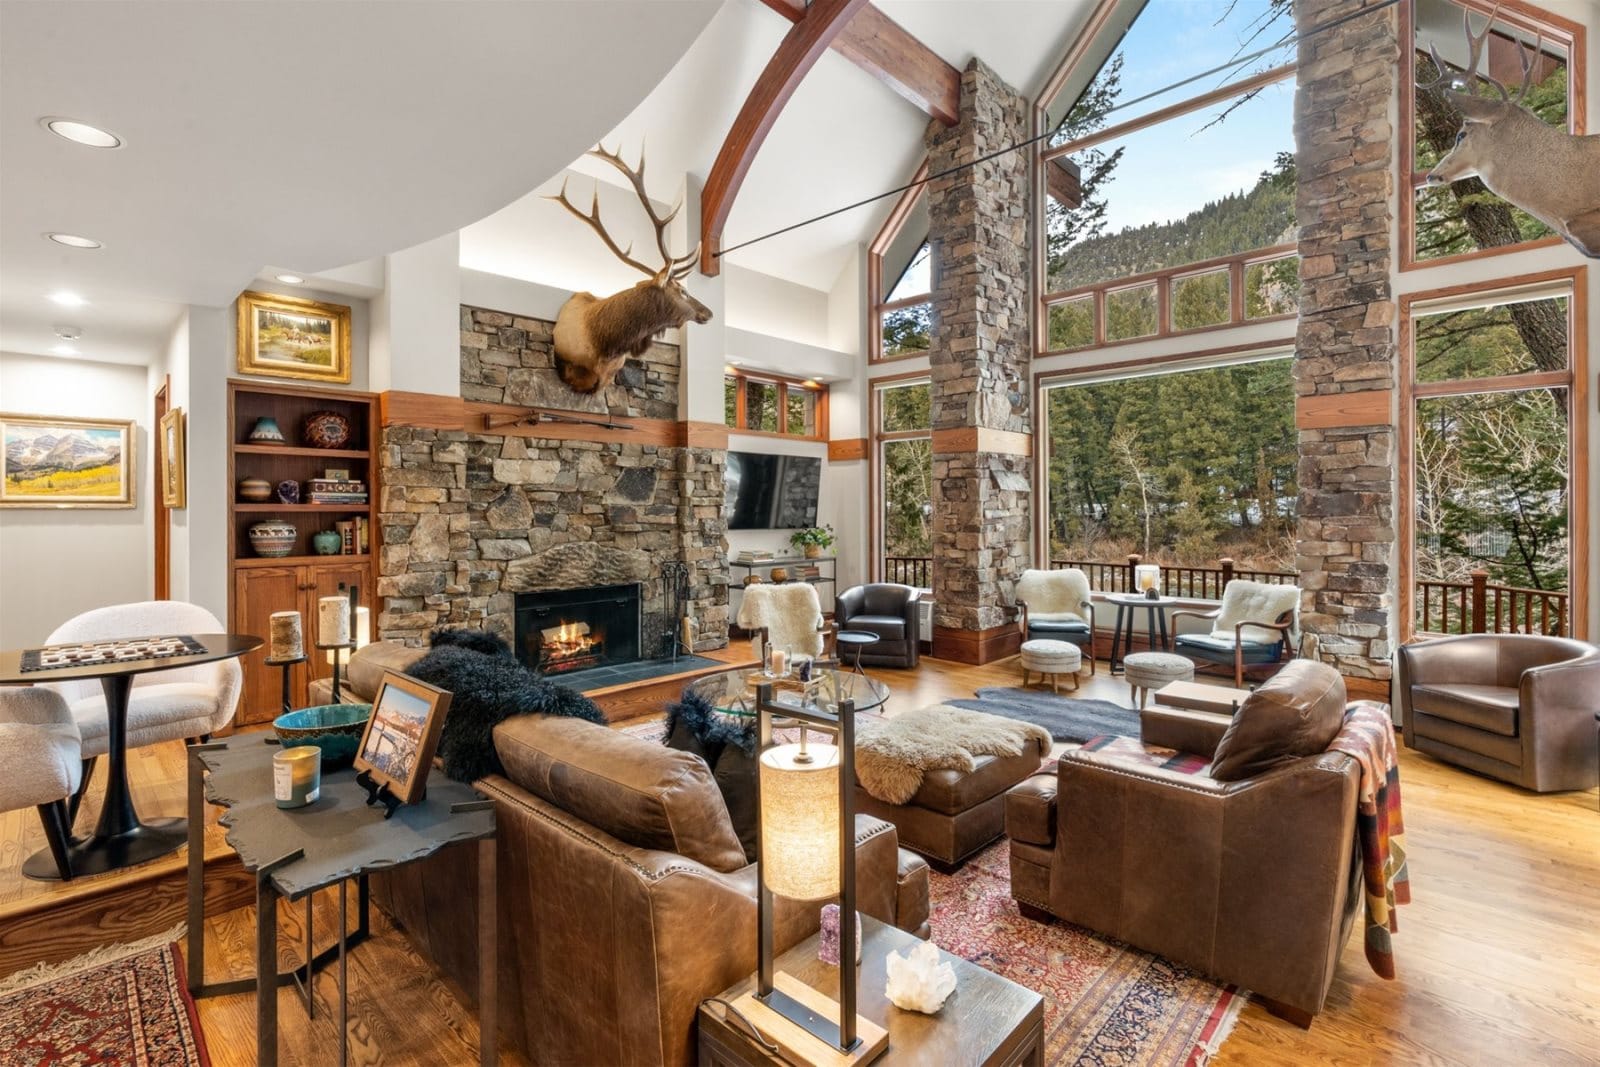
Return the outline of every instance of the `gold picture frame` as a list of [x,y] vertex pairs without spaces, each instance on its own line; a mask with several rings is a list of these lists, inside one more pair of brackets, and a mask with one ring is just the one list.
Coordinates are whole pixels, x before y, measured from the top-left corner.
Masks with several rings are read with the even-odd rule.
[[385,671],[373,699],[372,709],[354,759],[354,768],[368,777],[374,786],[387,787],[389,794],[403,804],[414,803],[422,798],[452,694],[406,675]]
[[157,453],[163,503],[168,509],[181,509],[186,507],[186,450],[184,413],[182,408],[174,408],[161,417],[158,430]]
[[248,290],[238,297],[237,372],[247,375],[348,384],[351,380],[350,333],[351,309],[347,306]]
[[136,507],[136,429],[133,420],[95,419],[33,415],[0,412],[0,507],[45,508],[130,509]]

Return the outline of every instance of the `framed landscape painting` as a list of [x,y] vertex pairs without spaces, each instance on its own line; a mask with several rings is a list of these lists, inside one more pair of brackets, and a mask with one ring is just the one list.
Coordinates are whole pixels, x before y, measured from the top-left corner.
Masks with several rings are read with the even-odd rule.
[[134,483],[134,423],[130,420],[109,420],[0,413],[0,507],[26,507],[131,508],[135,506]]
[[160,419],[158,443],[159,458],[157,466],[162,478],[161,488],[164,506],[174,509],[180,509],[186,507],[186,465],[183,409],[174,407]]
[[373,709],[353,763],[356,770],[368,776],[375,785],[387,786],[391,794],[401,803],[410,804],[422,799],[443,724],[451,703],[451,693],[402,674],[385,671],[373,701]]
[[241,374],[345,384],[351,381],[350,336],[350,307],[285,296],[248,291],[241,294],[238,301],[237,368]]

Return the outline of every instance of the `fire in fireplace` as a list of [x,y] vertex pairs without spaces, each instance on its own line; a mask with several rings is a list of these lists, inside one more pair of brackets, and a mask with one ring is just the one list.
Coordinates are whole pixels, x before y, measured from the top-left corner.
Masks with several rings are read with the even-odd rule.
[[638,584],[518,593],[515,604],[515,637],[518,656],[527,666],[548,675],[561,674],[640,659],[641,637],[641,598]]

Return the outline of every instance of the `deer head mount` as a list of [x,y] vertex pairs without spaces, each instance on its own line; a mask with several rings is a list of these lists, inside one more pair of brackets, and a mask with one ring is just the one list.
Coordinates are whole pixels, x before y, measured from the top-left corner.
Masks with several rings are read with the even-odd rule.
[[[1427,175],[1429,183],[1440,184],[1476,176],[1493,192],[1545,223],[1585,255],[1600,259],[1600,135],[1578,136],[1548,125],[1525,106],[1537,60],[1542,52],[1542,35],[1530,53],[1519,39],[1516,46],[1523,79],[1514,97],[1500,81],[1477,71],[1498,7],[1480,33],[1473,34],[1470,13],[1462,12],[1468,47],[1468,62],[1464,75],[1454,76],[1431,45],[1429,51],[1438,77],[1417,85],[1423,91],[1443,89],[1465,120],[1452,148]],[[1496,89],[1500,99],[1477,95],[1476,84],[1479,79]]]
[[567,199],[565,182],[555,200],[596,232],[606,247],[623,262],[648,277],[631,288],[601,299],[588,292],[576,293],[561,306],[553,332],[556,368],[562,380],[576,392],[590,394],[608,387],[628,357],[644,354],[657,334],[691,321],[702,324],[711,320],[711,310],[688,294],[681,281],[694,271],[699,255],[698,245],[684,256],[674,257],[668,249],[666,231],[682,206],[682,201],[664,216],[659,216],[647,193],[644,180],[645,159],[642,148],[637,168],[627,166],[619,152],[610,152],[601,145],[586,154],[614,167],[628,179],[653,226],[662,263],[657,269],[632,257],[632,243],[621,249],[605,228],[600,217],[598,184],[587,213]]

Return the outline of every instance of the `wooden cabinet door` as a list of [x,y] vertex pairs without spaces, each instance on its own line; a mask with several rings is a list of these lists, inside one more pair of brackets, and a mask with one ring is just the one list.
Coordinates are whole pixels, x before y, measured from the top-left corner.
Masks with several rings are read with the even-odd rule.
[[[306,578],[304,567],[241,567],[236,570],[231,631],[260,637],[266,642],[270,640],[270,615],[276,611],[303,610]],[[263,647],[241,658],[244,675],[243,693],[236,717],[238,725],[269,723],[281,712],[282,669],[264,664],[270,648],[264,643]],[[291,667],[291,701],[294,707],[303,706],[306,690],[304,665]],[[307,645],[314,639],[312,628],[305,631]]]
[[[374,590],[369,569],[365,564],[351,563],[308,566],[307,585],[307,642],[311,657],[309,678],[315,679],[331,677],[332,669],[327,652],[310,649],[317,639],[318,602],[322,597],[346,595],[353,585],[359,592],[359,605],[374,609]],[[374,627],[376,622],[374,610]]]

